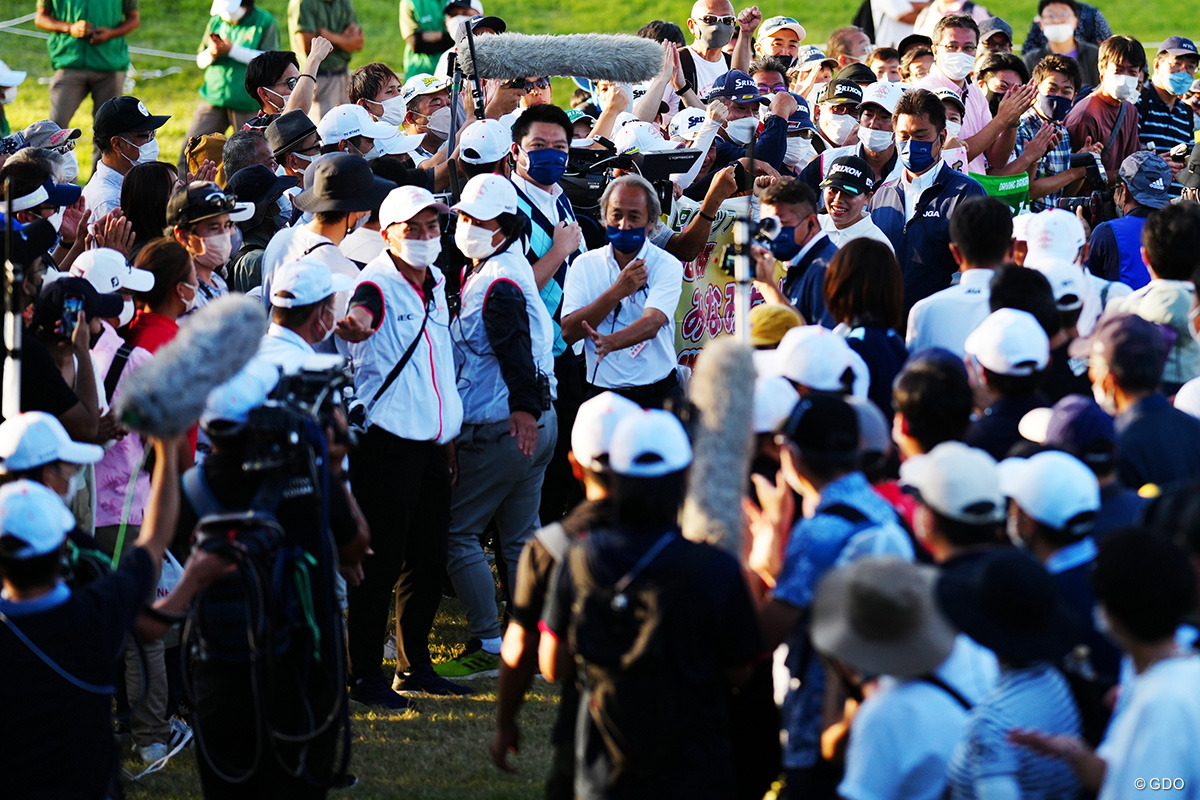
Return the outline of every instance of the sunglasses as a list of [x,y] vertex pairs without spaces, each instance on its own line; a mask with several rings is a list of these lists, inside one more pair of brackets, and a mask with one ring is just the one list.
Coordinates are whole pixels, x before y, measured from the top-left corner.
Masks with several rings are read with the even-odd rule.
[[289,90],[294,90],[295,87],[299,79],[298,75],[297,77],[290,77],[282,80],[273,85],[286,85]]
[[722,24],[732,26],[735,21],[735,16],[724,16],[706,15],[697,20],[708,25]]
[[550,82],[548,78],[540,78],[532,81],[526,81],[523,79],[515,79],[506,84],[507,88],[518,89],[524,90],[527,93],[546,89],[550,87]]
[[202,202],[207,204],[223,212],[232,212],[236,206],[236,201],[234,196],[218,191],[214,191],[205,196]]

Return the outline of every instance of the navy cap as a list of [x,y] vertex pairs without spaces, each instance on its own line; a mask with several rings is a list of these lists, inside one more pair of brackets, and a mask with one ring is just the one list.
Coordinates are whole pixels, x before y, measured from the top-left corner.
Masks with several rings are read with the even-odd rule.
[[1200,56],[1193,41],[1181,36],[1172,36],[1162,42],[1157,54],[1167,53],[1178,56],[1181,55],[1187,55]]
[[817,128],[812,121],[810,111],[807,102],[799,95],[795,93],[790,93],[793,98],[797,100],[797,110],[788,118],[787,131],[788,135],[798,134],[805,131],[816,132]]
[[993,35],[997,33],[1001,33],[1005,35],[1011,45],[1013,38],[1013,32],[1011,26],[1005,21],[998,17],[990,17],[979,23],[979,40],[981,43],[985,42]]
[[93,128],[96,138],[104,140],[128,132],[141,132],[155,130],[161,127],[171,118],[167,115],[151,115],[142,101],[133,96],[120,96],[104,102],[95,114]]
[[31,326],[36,331],[42,334],[55,334],[61,337],[56,328],[63,315],[65,300],[69,297],[79,297],[82,301],[82,308],[88,320],[99,318],[111,318],[119,316],[124,306],[124,297],[117,292],[101,294],[86,278],[66,276],[59,278],[45,287],[35,303]]
[[704,100],[709,101],[718,97],[724,97],[735,103],[749,103],[756,102],[765,104],[770,102],[770,98],[761,95],[757,83],[747,74],[739,70],[730,70],[717,78]]
[[870,85],[880,80],[869,67],[860,62],[854,62],[842,68],[835,76],[835,80],[846,80],[851,81],[860,85]]
[[1119,176],[1129,190],[1135,201],[1141,205],[1156,209],[1163,208],[1170,200],[1168,188],[1172,181],[1171,169],[1162,157],[1151,151],[1136,151],[1124,160],[1119,169]]
[[798,67],[803,67],[816,62],[821,62],[827,64],[832,69],[838,69],[838,64],[837,60],[828,56],[818,47],[814,45],[805,45],[799,48],[796,58],[796,63]]

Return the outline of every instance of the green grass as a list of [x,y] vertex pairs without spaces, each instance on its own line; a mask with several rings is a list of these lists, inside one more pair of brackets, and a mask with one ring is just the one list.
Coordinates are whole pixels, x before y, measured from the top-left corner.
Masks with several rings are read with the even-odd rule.
[[[549,730],[557,710],[557,688],[536,679],[519,717],[522,727],[522,751],[514,760],[520,771],[515,775],[503,774],[491,764],[488,748],[494,729],[496,679],[483,679],[471,682],[477,693],[469,698],[416,698],[418,714],[384,714],[364,711],[362,706],[352,705],[353,756],[350,770],[359,776],[360,784],[347,792],[334,792],[331,796],[367,800],[402,797],[412,800],[449,800],[468,796],[481,800],[529,800],[542,796],[542,784],[550,764]],[[201,793],[195,763],[195,748],[188,748],[161,770],[127,786],[129,800],[199,800]],[[468,637],[460,602],[443,600],[431,645],[436,661],[456,656]],[[130,770],[140,770],[140,766],[130,761]]]
[[[591,31],[632,33],[645,22],[658,17],[684,23],[691,8],[689,0],[625,0],[487,0],[486,11],[504,17],[510,30],[534,33],[562,33]],[[172,118],[160,133],[163,160],[175,161],[196,102],[200,73],[193,63],[136,55],[132,58],[138,81],[133,91],[156,114],[169,113]],[[142,26],[130,39],[132,45],[179,53],[194,53],[207,19],[211,0],[141,0]],[[20,90],[17,102],[6,112],[15,130],[47,115],[49,106],[46,87],[51,71],[44,41],[0,32],[0,55],[11,68],[29,71],[30,76]],[[1133,35],[1145,41],[1156,41],[1180,32],[1179,20],[1191,19],[1190,7],[1179,0],[1155,0],[1146,5],[1103,3],[1103,9],[1114,30]],[[398,67],[402,62],[403,43],[398,34],[397,0],[356,0],[355,5],[366,35],[366,48],[352,60],[352,66],[380,60]],[[822,43],[831,30],[849,21],[858,5],[854,2],[826,2],[801,8],[798,2],[769,1],[759,5],[765,16],[789,12],[807,27],[810,43]],[[1004,0],[986,3],[991,10],[1009,21],[1020,37],[1037,7],[1029,0]],[[78,149],[86,180],[91,149],[87,140],[91,108],[88,100],[72,122],[86,131]],[[12,19],[33,10],[32,0],[0,0],[0,19]],[[286,3],[282,0],[264,0],[259,4],[274,14],[286,41]],[[555,81],[556,98],[564,104],[570,92],[568,81]],[[160,77],[142,76],[176,67],[180,72]],[[19,27],[32,31],[32,21]]]

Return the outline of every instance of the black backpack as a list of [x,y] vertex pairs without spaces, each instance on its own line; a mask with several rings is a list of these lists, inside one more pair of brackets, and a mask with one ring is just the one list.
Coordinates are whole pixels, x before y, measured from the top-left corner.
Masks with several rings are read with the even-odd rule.
[[[576,590],[568,639],[582,685],[589,694],[588,712],[603,741],[612,766],[608,779],[610,787],[620,781],[640,782],[659,774],[680,742],[680,730],[688,724],[687,673],[675,665],[666,640],[665,621],[671,618],[688,565],[696,551],[673,530],[660,538],[637,564],[613,585],[598,584],[587,562],[590,548],[586,542],[569,550],[567,561]],[[667,551],[673,560],[669,568],[660,563],[650,575],[644,570]]]

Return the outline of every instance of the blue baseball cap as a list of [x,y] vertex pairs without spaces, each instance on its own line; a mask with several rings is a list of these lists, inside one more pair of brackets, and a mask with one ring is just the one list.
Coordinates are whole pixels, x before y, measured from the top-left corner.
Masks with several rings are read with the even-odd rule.
[[755,102],[765,104],[770,102],[770,98],[762,96],[756,82],[747,74],[739,70],[730,70],[717,78],[704,100],[708,102],[717,97],[723,97],[739,104]]
[[817,128],[812,121],[810,111],[807,103],[799,94],[791,93],[792,97],[797,100],[798,108],[788,119],[787,130],[788,135],[794,135],[805,131],[816,132]]
[[804,45],[799,48],[796,57],[796,62],[798,67],[802,67],[807,66],[815,62],[824,62],[832,69],[837,69],[838,65],[837,60],[827,56],[820,48],[814,45]]
[[1172,36],[1163,41],[1159,47],[1158,54],[1167,53],[1177,56],[1184,55],[1200,56],[1196,46],[1193,41],[1181,36]]

